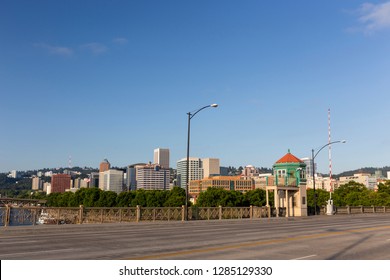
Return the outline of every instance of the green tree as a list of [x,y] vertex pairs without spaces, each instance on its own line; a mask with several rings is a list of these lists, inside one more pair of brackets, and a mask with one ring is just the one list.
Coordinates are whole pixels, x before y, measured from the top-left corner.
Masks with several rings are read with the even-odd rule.
[[73,199],[71,203],[73,207],[78,207],[76,206],[84,205],[84,201],[88,195],[89,189],[85,188],[83,188],[78,190],[77,190],[74,195]]
[[116,206],[116,201],[117,195],[115,192],[111,191],[104,191],[100,194],[99,199],[96,204],[97,207],[112,207]]
[[70,192],[64,192],[59,195],[58,204],[59,207],[70,207],[74,205],[72,205],[74,198],[74,193]]
[[363,205],[361,203],[361,195],[362,193],[366,193],[367,188],[363,184],[355,182],[356,181],[351,181],[346,184],[341,185],[341,186],[334,191],[333,199],[334,201],[334,205],[339,206],[344,206],[351,205],[349,206],[358,205]]
[[58,207],[60,206],[59,202],[61,197],[61,193],[52,193],[47,196],[47,203],[46,201],[47,206],[52,207]]
[[139,205],[140,206],[146,206],[147,204],[147,195],[145,190],[141,189],[137,190],[134,198],[131,202],[131,206],[135,207],[135,206]]
[[119,207],[128,207],[132,204],[131,203],[135,196],[135,192],[133,191],[129,191],[127,192],[123,192],[118,195],[116,201],[116,205]]
[[254,190],[253,190],[246,192],[244,196],[245,198],[245,205],[248,206],[250,205],[257,206],[261,207],[266,205],[266,191],[262,189],[256,189]]
[[163,205],[163,206],[168,207],[179,207],[183,205],[185,205],[185,201],[186,197],[185,189],[180,187],[175,187],[169,191],[167,195],[166,199]]
[[200,193],[195,206],[204,207],[214,207],[221,206],[225,207],[242,206],[244,203],[244,198],[243,194],[237,191],[228,191],[221,188],[209,188],[204,192]]
[[383,183],[379,183],[378,188],[378,193],[386,193],[390,195],[390,180],[387,180]]
[[162,207],[164,204],[167,194],[167,192],[166,191],[158,190],[151,190],[146,192],[146,207]]
[[[316,189],[315,193],[316,195],[316,203],[317,207],[325,206],[330,197],[330,195],[328,191],[321,189]],[[308,189],[307,192],[307,205],[310,207],[314,207],[314,190],[312,189]]]
[[83,202],[82,204],[86,207],[96,207],[98,206],[98,202],[100,198],[100,195],[104,192],[98,188],[88,188],[84,197]]

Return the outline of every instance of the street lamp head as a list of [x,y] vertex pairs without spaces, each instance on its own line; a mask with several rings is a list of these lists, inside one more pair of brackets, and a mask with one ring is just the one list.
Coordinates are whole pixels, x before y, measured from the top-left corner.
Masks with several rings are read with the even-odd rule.
[[214,108],[218,107],[218,104],[211,104],[210,107],[214,107]]

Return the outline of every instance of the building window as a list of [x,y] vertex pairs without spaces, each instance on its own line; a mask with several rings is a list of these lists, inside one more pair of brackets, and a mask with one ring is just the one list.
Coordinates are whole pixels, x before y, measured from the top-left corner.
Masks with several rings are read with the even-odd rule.
[[280,169],[282,170],[277,170],[277,175],[278,177],[282,177],[286,176],[286,170],[284,169]]

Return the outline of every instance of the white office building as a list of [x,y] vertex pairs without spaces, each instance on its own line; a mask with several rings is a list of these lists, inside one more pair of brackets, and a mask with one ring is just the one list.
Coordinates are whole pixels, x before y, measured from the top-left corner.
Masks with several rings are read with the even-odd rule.
[[123,171],[119,170],[109,169],[109,170],[102,172],[99,173],[99,188],[104,191],[112,191],[118,193],[118,194],[122,192],[123,188]]
[[220,160],[216,158],[204,158],[206,159],[202,159],[203,167],[203,177],[205,177],[201,179],[209,178],[211,176],[215,176],[220,175]]
[[32,180],[32,190],[43,190],[43,181],[38,177],[33,177]]
[[170,168],[170,163],[169,165],[170,160],[170,156],[169,149],[165,148],[158,148],[154,150],[154,162],[152,163],[159,165],[163,168],[168,169]]
[[154,164],[150,164],[136,168],[137,189],[154,190],[168,190],[170,181],[170,170],[166,168],[162,168],[160,165]]
[[[204,179],[204,174],[203,163],[202,159],[193,157],[189,157],[189,181],[196,180],[200,180]],[[177,169],[178,185],[182,187],[182,188],[186,188],[187,170],[186,171],[187,165],[187,159],[185,158],[180,160],[177,163]]]

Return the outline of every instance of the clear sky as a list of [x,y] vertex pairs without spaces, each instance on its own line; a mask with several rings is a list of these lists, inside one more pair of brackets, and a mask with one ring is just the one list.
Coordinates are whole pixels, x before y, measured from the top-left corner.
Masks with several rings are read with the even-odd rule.
[[[332,145],[333,174],[368,166],[381,167],[390,165],[390,1],[358,1],[352,0],[300,1],[163,0],[116,1],[78,0],[39,1],[1,0],[0,8],[0,172],[68,166],[69,155],[73,166],[97,166],[105,158],[118,167],[134,163],[152,161],[154,148],[169,148],[171,152],[171,166],[176,168],[176,161],[186,156],[187,130],[187,113],[211,103],[218,103],[220,107],[205,109],[191,120],[191,156],[220,158],[221,165],[270,167],[289,150],[298,157],[310,157],[312,148],[317,150],[328,142],[327,109],[331,109],[332,140],[347,140],[346,144]],[[319,171],[326,173],[328,169],[328,154],[325,148],[316,159]]]

